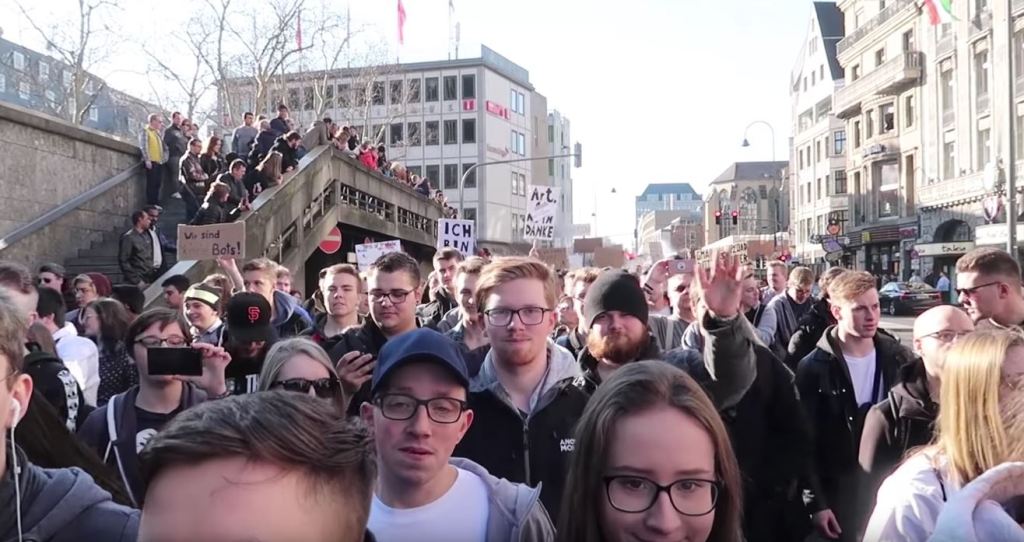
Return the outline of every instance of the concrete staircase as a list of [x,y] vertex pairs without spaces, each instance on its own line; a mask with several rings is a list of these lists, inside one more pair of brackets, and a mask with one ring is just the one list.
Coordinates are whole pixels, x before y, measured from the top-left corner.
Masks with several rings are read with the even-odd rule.
[[[124,225],[103,235],[100,241],[92,243],[90,247],[78,251],[77,257],[66,260],[64,263],[69,279],[80,274],[90,272],[97,272],[106,275],[114,285],[123,283],[123,276],[118,263],[119,242],[121,237],[131,226],[126,222]],[[159,223],[160,229],[164,236],[172,241],[176,239],[178,224],[185,223],[185,206],[182,200],[175,198],[168,198],[162,203],[163,211]],[[164,253],[167,268],[176,263],[176,255],[172,253]]]

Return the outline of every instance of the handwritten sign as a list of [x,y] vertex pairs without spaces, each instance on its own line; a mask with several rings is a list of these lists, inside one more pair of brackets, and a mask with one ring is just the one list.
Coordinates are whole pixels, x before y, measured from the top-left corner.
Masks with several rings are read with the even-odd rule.
[[438,220],[438,231],[437,248],[440,249],[448,247],[452,247],[458,250],[466,257],[475,255],[475,226],[473,220],[446,219]]
[[220,258],[230,258],[241,259],[245,258],[245,222],[237,222],[198,226],[178,225],[177,257],[179,261],[194,260],[212,260]]
[[382,242],[355,245],[357,264],[361,272],[366,270],[380,257],[386,254],[403,251],[399,240],[390,240]]
[[554,220],[557,212],[560,194],[560,187],[528,185],[528,194],[527,211],[524,239],[553,240],[555,225]]
[[539,259],[556,270],[569,269],[569,263],[567,251],[565,248],[537,248],[536,251],[538,259]]
[[614,245],[607,247],[601,247],[596,249],[594,253],[594,266],[599,267],[622,268],[625,264],[625,256],[622,245]]

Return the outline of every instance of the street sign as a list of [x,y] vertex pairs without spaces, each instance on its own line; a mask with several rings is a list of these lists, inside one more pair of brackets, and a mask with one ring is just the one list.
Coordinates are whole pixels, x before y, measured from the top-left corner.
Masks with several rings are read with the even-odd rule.
[[323,240],[319,243],[319,249],[326,254],[334,254],[341,248],[342,240],[342,235],[339,228],[336,226],[331,229]]

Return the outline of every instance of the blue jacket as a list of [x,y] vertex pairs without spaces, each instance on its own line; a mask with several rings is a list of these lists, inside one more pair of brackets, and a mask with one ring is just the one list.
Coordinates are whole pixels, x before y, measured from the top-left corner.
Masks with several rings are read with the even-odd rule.
[[274,312],[270,325],[275,328],[279,337],[283,339],[302,335],[315,325],[313,320],[297,300],[286,292],[274,290]]

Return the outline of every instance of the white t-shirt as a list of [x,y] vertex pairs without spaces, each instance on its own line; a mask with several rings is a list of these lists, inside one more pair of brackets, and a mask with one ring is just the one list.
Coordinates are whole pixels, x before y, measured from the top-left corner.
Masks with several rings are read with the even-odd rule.
[[845,353],[844,355],[850,375],[856,399],[858,406],[873,402],[875,398],[872,395],[873,390],[876,365],[876,351],[873,349],[867,356],[861,357],[855,357]]
[[398,509],[387,506],[374,494],[368,524],[368,528],[379,542],[403,542],[415,540],[421,542],[485,542],[489,512],[488,490],[482,479],[473,473],[457,468],[457,478],[452,487],[439,499],[421,507],[409,509]]

